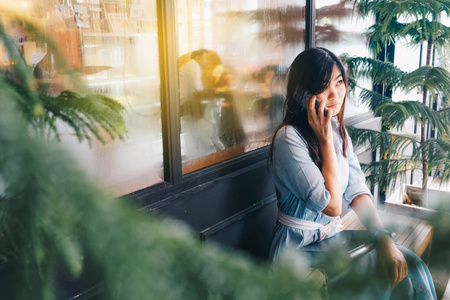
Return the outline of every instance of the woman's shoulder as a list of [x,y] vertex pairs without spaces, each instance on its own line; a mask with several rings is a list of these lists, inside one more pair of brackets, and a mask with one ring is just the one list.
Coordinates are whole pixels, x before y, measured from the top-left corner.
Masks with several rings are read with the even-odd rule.
[[281,127],[276,134],[274,141],[274,144],[277,145],[303,146],[306,146],[306,142],[298,129],[291,125],[286,125],[282,127]]
[[279,128],[279,129],[276,134],[275,139],[276,141],[280,140],[284,140],[292,138],[301,138],[301,134],[298,129],[291,125],[284,125],[283,127]]

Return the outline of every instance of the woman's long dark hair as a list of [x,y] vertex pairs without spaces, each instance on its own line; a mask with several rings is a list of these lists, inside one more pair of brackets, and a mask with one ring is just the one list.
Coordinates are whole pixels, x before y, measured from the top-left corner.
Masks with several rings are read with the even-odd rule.
[[[273,163],[273,150],[275,137],[278,131],[287,125],[295,127],[301,134],[307,143],[310,155],[315,164],[321,169],[322,165],[322,161],[320,157],[320,151],[317,138],[308,122],[307,111],[300,105],[300,101],[305,93],[309,92],[315,95],[319,94],[328,88],[334,66],[338,67],[342,75],[346,88],[348,87],[348,82],[344,67],[342,63],[338,57],[330,51],[324,48],[316,47],[318,48],[310,48],[300,53],[294,60],[290,67],[288,75],[287,93],[284,105],[284,118],[282,124],[277,128],[273,137],[269,155],[269,163]],[[346,99],[345,95],[340,111],[337,116],[339,124],[339,132],[343,142],[343,154],[346,158],[347,136],[343,119]]]

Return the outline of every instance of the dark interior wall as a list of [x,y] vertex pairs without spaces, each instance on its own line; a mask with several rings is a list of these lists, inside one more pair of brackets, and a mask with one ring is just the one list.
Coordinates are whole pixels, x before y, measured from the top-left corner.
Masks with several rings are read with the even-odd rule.
[[276,222],[277,212],[276,197],[273,195],[256,205],[245,210],[240,213],[225,220],[201,232],[200,233],[202,240],[213,241],[218,243],[224,247],[244,252],[259,260],[267,260],[269,249],[271,242],[272,232]]
[[162,213],[184,220],[197,231],[201,231],[213,226],[219,222],[236,214],[274,194],[274,189],[267,168],[266,161],[264,160],[246,168],[244,172],[240,170],[200,185],[193,190],[184,192],[183,197],[158,209]]
[[267,159],[263,158],[258,162],[215,179],[195,186],[189,187],[175,195],[170,195],[173,199],[169,201],[160,200],[148,205],[146,209],[183,221],[199,234],[202,240],[215,241],[227,248],[240,249],[248,252],[256,257],[264,257],[267,246],[267,241],[276,219],[275,192],[267,165]]

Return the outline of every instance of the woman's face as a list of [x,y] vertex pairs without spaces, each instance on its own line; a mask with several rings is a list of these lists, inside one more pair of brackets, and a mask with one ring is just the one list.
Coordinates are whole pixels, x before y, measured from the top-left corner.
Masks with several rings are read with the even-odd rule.
[[330,80],[330,82],[326,90],[316,96],[321,102],[325,100],[325,107],[333,110],[333,116],[337,115],[341,109],[346,93],[346,87],[340,69],[334,65],[332,74]]

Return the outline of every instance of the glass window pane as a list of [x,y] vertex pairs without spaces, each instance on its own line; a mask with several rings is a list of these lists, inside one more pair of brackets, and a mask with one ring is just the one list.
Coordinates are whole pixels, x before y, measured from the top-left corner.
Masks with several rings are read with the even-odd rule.
[[[361,19],[357,12],[353,12],[353,2],[345,0],[318,0],[316,3],[316,19],[315,23],[316,29],[316,46],[326,48],[339,56],[346,53],[352,56],[371,57],[364,34],[364,31],[373,24],[374,20],[370,18]],[[345,118],[369,111],[367,107],[359,102],[358,97],[360,91],[358,88],[355,94],[349,93],[347,99],[345,110]],[[372,89],[372,82],[366,82],[362,84],[364,88]]]
[[277,125],[281,124],[285,89],[285,76],[288,67],[297,54],[304,49],[305,1],[279,1],[201,0],[195,1],[177,0],[177,21],[179,53],[179,87],[181,118],[181,134],[183,170],[184,174],[198,169],[265,146],[270,143],[273,132]]
[[[160,86],[156,10],[156,0],[129,1],[123,0],[77,0],[71,1],[31,0],[23,7],[25,14],[42,26],[46,34],[54,40],[66,58],[69,71],[77,71],[91,92],[103,94],[116,100],[126,107],[125,117],[128,136],[124,142],[108,139],[107,133],[100,133],[106,141],[106,146],[93,137],[92,148],[87,142],[79,143],[71,127],[62,122],[57,123],[58,130],[61,134],[62,146],[70,151],[81,165],[93,179],[97,180],[116,195],[123,195],[149,186],[162,180],[162,138],[160,104]],[[47,45],[37,42],[24,32],[24,54],[30,67],[40,71],[43,83],[47,86],[45,93],[56,97],[63,90],[75,88],[65,74],[55,72],[54,57],[48,52]],[[44,65],[44,61],[51,62]]]

